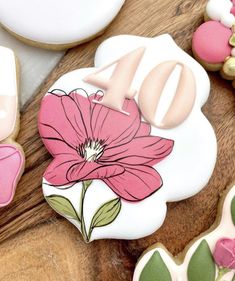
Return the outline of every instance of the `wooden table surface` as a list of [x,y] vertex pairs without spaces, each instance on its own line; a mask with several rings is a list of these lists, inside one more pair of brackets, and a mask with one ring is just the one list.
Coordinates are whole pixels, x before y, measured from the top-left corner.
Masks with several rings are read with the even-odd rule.
[[135,264],[142,251],[156,242],[163,242],[173,255],[181,252],[190,240],[210,227],[215,218],[218,200],[221,194],[235,179],[235,98],[234,91],[229,82],[222,80],[218,74],[210,74],[212,88],[210,98],[203,110],[215,129],[218,141],[218,159],[214,173],[207,187],[199,194],[191,199],[175,203],[168,204],[168,213],[165,223],[158,232],[146,238],[133,241],[97,241],[87,245],[83,243],[80,234],[71,224],[60,217],[49,207],[43,198],[41,186],[42,175],[51,160],[39,137],[37,129],[37,117],[41,98],[52,84],[63,74],[74,69],[92,66],[96,48],[107,37],[120,34],[132,34],[151,37],[166,33],[170,33],[181,47],[191,54],[191,43],[192,33],[203,20],[203,11],[207,0],[126,0],[126,3],[118,16],[104,34],[91,42],[82,45],[69,51],[58,66],[51,74],[31,103],[23,109],[21,123],[21,130],[18,140],[22,145],[25,151],[27,160],[25,173],[18,187],[14,201],[11,205],[0,210],[0,280],[9,281],[35,281],[39,280],[66,281],[131,281]]

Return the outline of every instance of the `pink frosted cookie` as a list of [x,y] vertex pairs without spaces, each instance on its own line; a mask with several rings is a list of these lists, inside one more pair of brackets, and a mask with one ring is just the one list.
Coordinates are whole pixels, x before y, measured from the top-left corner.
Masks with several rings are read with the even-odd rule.
[[165,218],[167,210],[166,202],[182,200],[199,192],[207,183],[214,169],[217,148],[215,135],[211,126],[200,110],[208,98],[210,87],[208,76],[200,64],[178,47],[169,35],[164,35],[154,38],[146,38],[126,35],[111,38],[102,43],[96,52],[95,67],[75,70],[62,76],[45,95],[42,101],[39,116],[39,131],[43,142],[53,158],[43,177],[43,190],[45,198],[52,208],[66,218],[78,228],[87,242],[105,238],[136,239],[151,234],[161,226]]
[[226,79],[231,80],[235,80],[235,37],[234,33],[235,19],[235,1],[229,0],[209,0],[206,7],[205,18],[206,22],[201,25],[196,31],[193,36],[192,46],[194,54],[196,58],[207,70],[212,71],[221,71],[222,76]]
[[22,149],[19,144],[15,143],[14,140],[18,134],[19,126],[18,92],[17,87],[17,71],[15,55],[12,50],[4,47],[0,47],[0,118],[0,191],[0,207],[6,206],[12,201],[17,184],[24,170],[24,154]]
[[177,258],[173,258],[171,254],[160,243],[153,246],[142,255],[136,267],[134,274],[133,281],[218,281],[235,281],[235,185],[227,194],[223,201],[223,206],[221,205],[219,209],[219,216],[216,225],[211,228],[208,232],[202,235],[191,243],[187,250]]

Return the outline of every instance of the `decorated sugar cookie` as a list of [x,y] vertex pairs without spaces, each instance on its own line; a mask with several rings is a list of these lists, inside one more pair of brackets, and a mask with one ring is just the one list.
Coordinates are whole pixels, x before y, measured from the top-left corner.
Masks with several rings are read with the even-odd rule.
[[[209,0],[206,8],[205,17],[206,22],[201,25],[196,31],[193,36],[193,41],[192,46],[194,54],[196,58],[207,70],[212,71],[221,71],[222,76],[226,79],[231,80],[235,80],[235,9],[235,0]],[[234,87],[235,86],[235,82],[233,82]]]
[[109,238],[134,239],[150,235],[162,225],[167,211],[166,202],[185,199],[199,192],[207,183],[213,171],[216,159],[217,147],[215,135],[211,125],[202,113],[201,108],[208,98],[210,87],[209,79],[204,69],[197,62],[178,47],[169,35],[164,35],[154,38],[146,38],[126,35],[114,37],[107,40],[98,48],[95,58],[95,67],[75,70],[62,76],[51,88],[42,100],[39,118],[39,130],[42,140],[54,159],[43,175],[43,190],[45,198],[52,208],[66,218],[78,228],[87,242],[97,239]]
[[16,59],[12,50],[4,47],[0,47],[0,207],[6,206],[12,201],[17,184],[23,172],[24,166],[24,155],[22,149],[14,140],[18,133],[19,127],[19,118],[18,99],[17,80]]
[[183,263],[181,259],[174,259],[161,244],[157,244],[146,251],[137,264],[134,274],[133,281],[197,281],[201,280],[206,281],[235,281],[235,185],[228,193],[223,203],[223,208],[221,208],[219,216],[220,220],[218,224],[211,230],[193,242],[184,256]]
[[25,43],[49,49],[66,49],[87,41],[99,35],[109,25],[119,12],[125,0],[98,0],[100,1],[92,0],[52,0],[46,1],[36,0],[32,1],[28,0],[0,0],[0,22],[5,28],[19,39],[24,41]]

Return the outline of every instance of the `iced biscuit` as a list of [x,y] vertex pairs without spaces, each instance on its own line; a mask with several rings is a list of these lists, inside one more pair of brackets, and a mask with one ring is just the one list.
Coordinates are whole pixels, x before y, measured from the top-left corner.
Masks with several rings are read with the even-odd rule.
[[86,242],[104,238],[134,239],[150,235],[162,225],[167,211],[166,202],[182,200],[196,194],[207,184],[213,171],[216,159],[217,149],[216,138],[212,127],[200,110],[209,96],[210,86],[208,76],[200,64],[178,47],[169,35],[164,35],[154,38],[147,38],[125,35],[111,38],[103,42],[97,50],[95,58],[95,67],[75,70],[62,76],[47,92],[42,101],[39,116],[39,130],[42,140],[54,159],[43,175],[43,190],[46,200],[55,210],[73,223],[82,233]]
[[107,26],[109,25],[119,12],[125,0],[98,0],[100,1],[92,0],[53,0],[47,1],[36,0],[32,1],[28,0],[0,0],[0,23],[11,33],[21,40],[28,44],[39,47],[56,50],[67,49],[92,39],[102,33]]
[[17,65],[16,58],[12,50],[4,47],[0,47],[0,207],[6,206],[12,201],[17,184],[23,172],[25,159],[23,151],[20,145],[14,142],[19,130],[19,121],[18,80]]

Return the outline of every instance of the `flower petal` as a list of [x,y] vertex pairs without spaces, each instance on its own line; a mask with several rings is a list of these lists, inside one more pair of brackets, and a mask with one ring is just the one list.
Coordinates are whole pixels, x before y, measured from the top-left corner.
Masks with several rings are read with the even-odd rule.
[[118,165],[101,165],[95,162],[85,162],[81,163],[78,163],[71,166],[67,173],[67,177],[70,182],[97,179],[103,179],[115,176],[123,173],[124,172],[124,168],[122,166]]
[[[43,100],[39,116],[39,130],[42,137],[44,143],[52,155],[57,154],[62,151],[67,151],[66,145],[76,150],[78,146],[91,136],[90,118],[91,112],[91,106],[89,98],[83,95],[87,93],[83,90],[75,90],[68,95],[64,94],[65,95],[50,94],[45,96]],[[54,146],[54,140],[57,143]],[[53,140],[53,146],[51,143]]]
[[134,138],[131,142],[127,144],[122,146],[109,149],[107,148],[104,153],[100,159],[100,163],[112,162],[116,162],[121,164],[136,165],[147,164],[151,166],[156,164],[162,160],[170,154],[173,148],[174,142],[171,140],[163,138],[152,136],[148,136],[144,137]]
[[78,134],[79,136],[81,133],[82,137],[81,142],[83,143],[84,142],[86,138],[88,138],[92,137],[90,122],[91,116],[91,103],[87,93],[82,89],[76,89],[69,94],[69,96],[75,104],[71,104],[66,100],[68,107],[66,111],[66,114],[71,124],[75,130]]
[[84,161],[83,159],[79,158],[79,156],[75,157],[75,156],[76,155],[67,153],[69,154],[64,153],[66,154],[61,154],[57,156],[56,157],[50,164],[44,174],[44,178],[52,185],[59,186],[68,184],[70,181],[67,177],[67,173],[70,168],[74,165],[77,165],[85,162]]
[[[69,147],[75,150],[78,142],[77,137],[77,133],[76,133],[66,117],[62,103],[62,96],[58,96],[54,94],[48,94],[43,98],[41,108],[39,115],[39,132],[45,145],[47,149],[52,155],[57,154],[61,152],[66,152]],[[69,97],[66,98],[70,99]]]
[[125,168],[125,172],[120,175],[103,180],[117,195],[124,199],[128,201],[140,201],[148,197],[162,186],[162,180],[160,176],[157,171],[153,168],[148,166],[137,166],[133,167],[129,167]]
[[151,128],[150,124],[145,122],[141,122],[139,129],[135,137],[135,138],[139,137],[146,136],[150,135],[151,129]]
[[129,116],[114,110],[108,108],[108,107],[97,104],[93,102],[93,108],[92,112],[91,125],[94,139],[104,140],[107,145],[112,147],[122,145],[132,140],[136,134],[140,126],[140,114],[137,106],[135,100],[125,100],[123,109],[130,114]]
[[[76,145],[80,144],[85,142],[85,141],[90,136],[88,133],[88,129],[90,133],[90,131],[89,126],[90,128],[90,117],[87,113],[87,109],[88,111],[90,107],[89,99],[81,96],[82,95],[77,94],[73,94],[73,95],[66,96],[62,96],[62,104],[64,111],[64,113],[70,125],[76,133]],[[86,114],[83,116],[82,108],[85,109]],[[77,104],[75,101],[72,97],[72,96],[76,97]],[[79,100],[80,104],[78,102]]]

